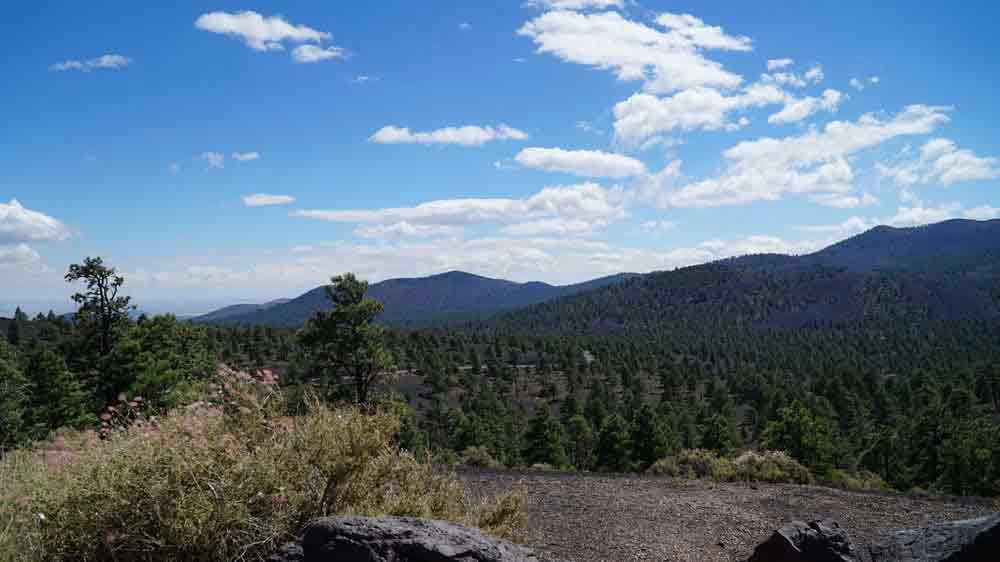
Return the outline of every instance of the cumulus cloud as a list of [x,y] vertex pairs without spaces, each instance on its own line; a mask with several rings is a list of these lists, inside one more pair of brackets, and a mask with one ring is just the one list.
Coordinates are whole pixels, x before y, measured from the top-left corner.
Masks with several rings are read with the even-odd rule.
[[62,241],[72,236],[70,230],[60,221],[50,216],[26,208],[16,199],[12,199],[6,204],[0,203],[0,245],[7,245],[29,242]]
[[1000,160],[995,157],[982,157],[967,149],[959,149],[952,140],[945,138],[934,138],[924,144],[916,157],[889,164],[879,163],[876,168],[882,176],[891,178],[895,184],[903,187],[938,182],[946,186],[961,182],[995,179],[1000,177]]
[[197,156],[195,158],[205,161],[209,168],[213,168],[220,169],[224,167],[225,159],[225,155],[219,152],[206,151]]
[[793,59],[789,58],[782,58],[780,59],[771,59],[767,60],[767,67],[768,71],[772,71],[777,70],[788,67],[794,63]]
[[900,136],[926,134],[947,120],[947,108],[912,104],[890,119],[866,113],[857,122],[833,121],[821,129],[814,129],[800,135],[778,138],[767,137],[739,143],[723,153],[729,163],[722,174],[659,195],[658,202],[661,206],[688,207],[709,207],[765,200],[776,200],[786,193],[822,194],[827,193],[844,194],[851,193],[854,176],[847,157]]
[[637,93],[614,106],[616,142],[626,147],[641,146],[647,140],[671,131],[712,130],[737,130],[749,122],[744,116],[735,121],[731,119],[731,113],[770,105],[783,104],[782,110],[770,116],[768,122],[778,124],[800,121],[821,110],[833,112],[838,108],[843,98],[842,94],[835,90],[826,90],[821,97],[798,98],[788,93],[773,78],[755,83],[731,95],[714,88],[702,87],[683,90],[671,96],[659,97],[644,93]]
[[527,133],[504,124],[495,127],[470,125],[457,127],[447,127],[426,132],[412,132],[409,128],[389,125],[380,129],[368,138],[372,142],[383,144],[420,144],[431,145],[435,144],[469,146],[480,146],[488,142],[506,140],[524,140],[528,138]]
[[534,40],[538,53],[548,53],[562,60],[612,71],[620,81],[642,81],[646,91],[652,93],[666,93],[677,90],[705,86],[732,88],[739,86],[742,77],[724,69],[722,65],[703,56],[704,49],[746,51],[751,50],[752,44],[748,37],[727,35],[720,27],[710,26],[694,16],[684,14],[662,13],[655,20],[658,29],[626,19],[616,11],[591,14],[560,10],[547,12],[531,20],[519,29],[518,33]]
[[544,148],[532,147],[521,150],[514,158],[523,167],[553,172],[559,172],[594,178],[621,178],[639,175],[646,172],[645,165],[639,160],[623,155],[593,150],[566,150],[559,148]]
[[733,95],[728,95],[714,88],[702,87],[687,89],[667,97],[659,97],[644,93],[635,94],[614,106],[616,141],[625,146],[639,146],[645,141],[667,132],[676,131],[734,129],[741,127],[739,122],[733,123],[728,119],[731,112],[752,107],[760,107],[784,102],[788,96],[782,89],[772,84],[757,83]]
[[822,67],[818,65],[816,65],[807,70],[804,76],[805,80],[814,83],[818,83],[822,81],[825,76]]
[[67,60],[50,66],[50,70],[57,71],[65,71],[76,70],[84,72],[89,72],[93,70],[104,69],[118,70],[132,63],[132,59],[118,54],[107,54],[102,56],[85,60]]
[[290,204],[296,201],[295,197],[287,195],[279,195],[263,193],[256,193],[258,194],[246,195],[242,197],[244,204],[249,207],[284,205]]
[[195,22],[195,27],[205,31],[226,35],[243,41],[247,46],[256,51],[275,51],[284,50],[287,44],[301,44],[292,51],[292,59],[300,63],[309,63],[338,58],[342,58],[346,54],[342,48],[334,46],[322,47],[322,43],[331,39],[331,34],[303,25],[292,24],[280,16],[272,16],[266,17],[254,11],[245,11],[233,13],[218,11],[200,15]]
[[255,151],[251,152],[246,152],[242,153],[238,152],[232,152],[231,158],[238,161],[243,162],[251,161],[259,159],[261,156],[258,152]]
[[851,78],[849,82],[850,86],[856,90],[860,91],[865,89],[865,85],[862,81],[857,78]]

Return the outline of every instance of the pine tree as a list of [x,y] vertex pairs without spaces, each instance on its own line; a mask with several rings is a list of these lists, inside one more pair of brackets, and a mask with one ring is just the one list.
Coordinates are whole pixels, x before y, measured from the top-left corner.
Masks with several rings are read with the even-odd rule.
[[606,470],[619,471],[627,471],[632,468],[630,432],[627,421],[618,414],[614,414],[607,417],[601,427],[597,449],[597,460],[598,466]]
[[566,438],[564,430],[558,419],[551,416],[547,403],[541,403],[529,423],[529,428],[525,437],[526,445],[524,455],[525,460],[530,464],[546,464],[558,468],[567,468],[571,464],[565,448]]
[[17,364],[13,351],[0,340],[0,451],[10,449],[24,442],[28,437],[26,422],[28,399],[28,386],[27,381]]

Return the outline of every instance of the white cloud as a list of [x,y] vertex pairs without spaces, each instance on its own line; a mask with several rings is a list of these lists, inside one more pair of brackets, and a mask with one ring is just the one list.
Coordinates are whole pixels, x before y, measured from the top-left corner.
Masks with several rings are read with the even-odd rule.
[[919,226],[939,222],[958,217],[961,210],[961,205],[957,203],[942,204],[936,207],[925,207],[922,202],[918,202],[913,205],[908,207],[899,207],[896,214],[885,221],[886,224],[897,227],[908,227]]
[[810,197],[810,201],[821,205],[844,209],[871,206],[879,202],[878,198],[867,192],[859,196],[850,194],[830,193],[817,194]]
[[523,222],[547,218],[555,218],[609,221],[626,217],[624,192],[619,188],[605,188],[593,183],[586,183],[581,185],[546,187],[534,195],[523,199],[497,198],[446,199],[427,202],[411,207],[388,208],[369,210],[303,210],[291,212],[290,216],[339,222],[388,225],[405,222],[414,225],[465,225],[489,223],[508,223]]
[[988,205],[983,205],[964,211],[963,216],[966,218],[977,220],[988,220],[997,218],[1000,214],[1000,208],[993,207]]
[[231,36],[243,40],[247,46],[257,51],[284,50],[283,42],[302,43],[310,42],[318,43],[332,38],[329,33],[317,30],[304,25],[293,25],[279,16],[264,17],[254,11],[245,11],[237,13],[213,12],[201,15],[195,22],[195,27],[202,30]]
[[859,91],[864,90],[865,85],[862,81],[857,78],[851,78],[849,82],[850,86],[855,89]]
[[893,164],[877,164],[876,168],[882,176],[892,178],[897,185],[905,187],[921,183],[939,182],[947,187],[958,182],[994,179],[1000,177],[1000,160],[994,157],[981,157],[967,149],[958,149],[952,140],[944,138],[936,138],[928,141],[922,146],[918,157]]
[[36,263],[40,261],[41,257],[36,251],[26,244],[20,243],[21,244],[4,245],[0,245],[0,267],[22,266]]
[[470,23],[466,22],[460,22],[458,26],[459,29],[464,31],[467,30],[471,29],[472,25]]
[[427,132],[411,132],[408,128],[391,125],[383,127],[372,135],[368,140],[381,144],[445,144],[467,146],[480,146],[488,142],[504,140],[524,140],[528,138],[527,133],[503,124],[496,126],[477,126],[471,125],[456,127],[447,127]]
[[576,128],[584,132],[601,135],[605,132],[597,128],[590,122],[585,120],[581,120],[576,122]]
[[220,169],[224,167],[225,155],[221,153],[217,152],[206,151],[195,157],[198,159],[203,160],[207,163],[209,168],[213,168]]
[[0,203],[0,244],[5,245],[28,242],[57,241],[65,240],[71,236],[70,230],[60,221],[50,216],[23,207],[17,199],[12,199],[6,204]]
[[249,207],[283,205],[294,203],[296,201],[295,197],[287,195],[280,195],[261,193],[247,195],[242,197],[244,204]]
[[790,123],[800,121],[822,110],[833,112],[837,110],[843,99],[841,92],[832,89],[828,89],[823,92],[822,97],[788,98],[782,110],[768,117],[768,122],[774,124]]
[[793,73],[783,72],[779,72],[771,74],[766,73],[761,75],[761,82],[778,84],[783,86],[785,85],[798,88],[802,88],[807,85],[806,81],[801,78],[797,75]]
[[355,235],[364,238],[370,238],[381,239],[411,237],[423,238],[456,236],[465,232],[462,227],[443,225],[434,225],[412,224],[405,221],[389,224],[380,224],[360,226],[354,230]]
[[504,234],[515,236],[529,236],[550,235],[573,236],[589,235],[595,231],[607,227],[608,221],[602,220],[590,220],[566,218],[550,218],[512,224],[501,229]]
[[362,84],[370,81],[374,79],[370,76],[366,75],[359,75],[352,79],[352,82],[360,84]]
[[722,65],[703,56],[702,51],[708,49],[747,51],[751,49],[751,39],[727,35],[720,27],[709,26],[699,19],[685,14],[662,13],[654,20],[662,30],[626,19],[616,12],[586,14],[568,11],[551,11],[532,19],[519,29],[518,33],[531,38],[536,43],[538,53],[548,53],[562,60],[613,71],[620,81],[643,81],[646,92],[663,93],[700,86],[737,87],[742,80],[740,76],[725,70]]
[[675,228],[676,224],[674,222],[666,220],[648,220],[650,221],[645,221],[640,224],[640,228],[643,232],[650,233],[661,233],[669,231]]
[[231,154],[231,158],[238,161],[243,162],[251,161],[259,159],[261,157],[259,153],[255,151],[250,152],[246,152],[242,153],[238,152],[234,152]]
[[857,122],[833,121],[821,129],[813,129],[801,135],[781,138],[764,138],[742,142],[723,152],[729,163],[727,169],[718,176],[690,184],[658,196],[658,205],[681,207],[708,207],[764,200],[776,200],[786,193],[820,194],[825,193],[845,194],[852,191],[853,172],[847,160],[853,154],[900,136],[930,133],[937,124],[948,121],[947,108],[913,105],[889,119],[866,113]]
[[285,43],[302,44],[292,50],[292,58],[297,63],[312,63],[330,59],[343,58],[346,54],[343,48],[332,46],[322,47],[322,43],[331,39],[331,34],[303,25],[294,25],[280,16],[265,17],[258,13],[251,11],[231,13],[219,11],[201,15],[195,22],[195,27],[202,30],[225,35],[242,40],[247,46],[256,51],[272,51],[285,50]]
[[801,227],[801,230],[811,232],[828,234],[839,237],[847,237],[862,233],[878,225],[878,221],[874,219],[870,219],[854,216],[841,223],[830,225],[821,225]]
[[807,70],[803,77],[808,81],[815,83],[821,82],[824,78],[824,73],[822,67],[818,65],[816,65]]
[[876,84],[880,83],[880,77],[878,76],[872,76],[869,78],[869,82],[872,84]]
[[591,150],[566,150],[558,148],[544,148],[532,147],[521,150],[514,158],[523,167],[553,172],[567,173],[585,177],[602,178],[621,178],[639,175],[646,172],[645,165],[639,160],[623,155]]
[[60,71],[78,70],[84,72],[88,72],[98,69],[111,69],[115,70],[123,68],[132,63],[132,59],[118,54],[107,54],[99,57],[85,60],[69,60],[51,65],[49,70]]
[[775,85],[756,83],[734,95],[727,95],[713,88],[703,87],[684,90],[668,97],[659,98],[650,94],[638,93],[619,103],[614,108],[616,141],[625,146],[640,146],[644,141],[670,131],[734,129],[739,128],[740,124],[729,121],[728,116],[731,112],[752,107],[757,107],[785,102],[789,95]]
[[527,5],[546,10],[572,10],[576,11],[585,10],[602,10],[614,8],[620,9],[624,7],[624,0],[528,0]]
[[794,63],[793,59],[789,58],[782,58],[780,59],[771,59],[767,60],[767,67],[768,71],[772,71],[781,69],[789,66]]
[[293,60],[298,63],[313,63],[326,60],[346,58],[346,50],[336,46],[324,47],[313,45],[301,45],[292,50],[292,56]]

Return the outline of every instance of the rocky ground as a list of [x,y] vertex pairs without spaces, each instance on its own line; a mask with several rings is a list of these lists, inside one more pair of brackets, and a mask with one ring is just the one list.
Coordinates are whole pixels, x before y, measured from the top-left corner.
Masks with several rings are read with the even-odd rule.
[[813,486],[717,484],[705,482],[682,482],[664,478],[629,475],[599,475],[463,470],[459,476],[477,493],[488,494],[522,484],[529,492],[529,535],[526,541],[540,553],[569,562],[620,562],[643,561],[684,562],[732,562],[745,560],[756,546],[787,521],[832,518],[847,530],[856,545],[863,546],[891,531],[933,523],[981,516],[992,512],[993,505],[985,499],[941,498],[882,493],[857,493]]

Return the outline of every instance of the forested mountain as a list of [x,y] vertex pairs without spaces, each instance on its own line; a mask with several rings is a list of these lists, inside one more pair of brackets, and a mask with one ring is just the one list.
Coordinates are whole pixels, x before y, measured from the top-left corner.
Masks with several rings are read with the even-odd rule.
[[[485,319],[500,312],[512,310],[558,297],[570,295],[609,285],[630,278],[632,274],[620,274],[572,285],[556,286],[538,282],[521,283],[484,277],[458,271],[453,271],[428,277],[391,279],[370,285],[369,295],[384,304],[386,310],[378,319],[383,323],[395,326],[422,326]],[[238,305],[224,308],[194,319],[195,323],[209,323],[284,326],[300,326],[317,311],[330,308],[331,304],[326,294],[325,287],[321,286],[291,300],[263,305]]]
[[700,327],[747,326],[771,328],[787,328],[863,322],[895,322],[914,323],[960,319],[991,320],[1000,316],[1000,220],[978,221],[955,220],[918,228],[880,227],[806,256],[761,255],[744,257],[636,277],[620,284],[542,303],[501,316],[492,325],[515,330],[584,333],[653,331],[669,327]]

